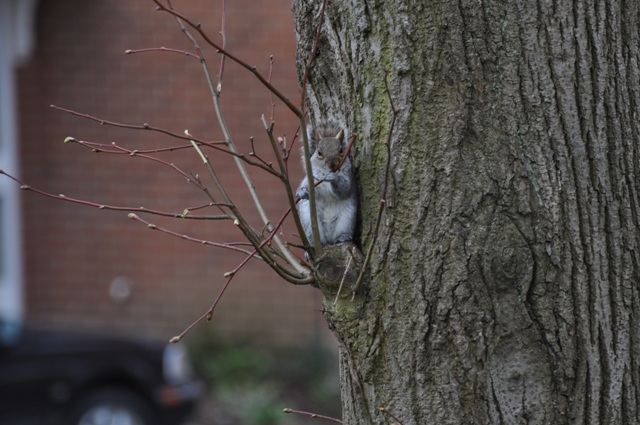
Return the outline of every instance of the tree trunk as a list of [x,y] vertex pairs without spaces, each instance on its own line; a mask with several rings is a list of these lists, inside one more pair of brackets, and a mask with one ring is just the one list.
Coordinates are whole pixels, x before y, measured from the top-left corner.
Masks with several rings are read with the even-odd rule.
[[[334,303],[335,292],[326,288],[325,316],[339,340],[344,424],[384,424],[388,418],[378,408],[385,407],[404,424],[634,424],[640,422],[640,296],[638,288],[640,263],[640,38],[640,9],[637,1],[477,1],[374,0],[370,1],[329,1],[317,59],[307,91],[312,118],[333,117],[359,136],[351,153],[359,184],[362,251],[371,245],[382,191],[391,109],[385,91],[384,75],[387,70],[391,96],[399,113],[391,144],[391,169],[386,207],[362,292],[352,302],[349,296]],[[293,0],[301,67],[310,53],[322,1]]]

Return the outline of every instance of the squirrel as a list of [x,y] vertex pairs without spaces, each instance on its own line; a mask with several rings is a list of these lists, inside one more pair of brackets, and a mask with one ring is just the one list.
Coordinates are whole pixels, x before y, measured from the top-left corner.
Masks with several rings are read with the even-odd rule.
[[[308,126],[307,131],[309,138],[312,172],[315,183],[321,182],[315,186],[315,201],[320,240],[321,245],[330,245],[353,240],[356,222],[357,204],[356,186],[349,156],[346,157],[340,169],[338,167],[344,155],[345,150],[344,135],[344,130],[331,121],[315,128]],[[313,238],[311,224],[308,180],[305,175],[296,193],[299,199],[298,210],[302,226],[309,242],[313,245]]]

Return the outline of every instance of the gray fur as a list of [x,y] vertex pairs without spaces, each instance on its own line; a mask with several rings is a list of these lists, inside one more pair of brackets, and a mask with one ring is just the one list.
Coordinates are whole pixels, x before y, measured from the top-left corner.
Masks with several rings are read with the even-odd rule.
[[[310,127],[307,129],[309,137],[311,152],[311,165],[315,182],[325,180],[315,187],[316,207],[321,245],[330,245],[352,240],[355,228],[357,209],[357,198],[356,187],[350,159],[346,158],[341,168],[337,171],[337,166],[342,158],[345,147],[344,133],[337,124],[330,123],[318,127],[317,131]],[[296,193],[299,198],[298,209],[303,228],[309,242],[313,244],[308,188],[308,179],[304,177]]]

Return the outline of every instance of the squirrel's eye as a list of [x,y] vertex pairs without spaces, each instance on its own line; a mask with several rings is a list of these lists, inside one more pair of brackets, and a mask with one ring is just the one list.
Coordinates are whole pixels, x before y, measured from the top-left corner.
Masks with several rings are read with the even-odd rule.
[[323,155],[321,150],[317,150],[317,152],[316,152],[319,157],[322,157]]
[[343,150],[342,146],[339,150],[339,153],[342,154],[343,154]]

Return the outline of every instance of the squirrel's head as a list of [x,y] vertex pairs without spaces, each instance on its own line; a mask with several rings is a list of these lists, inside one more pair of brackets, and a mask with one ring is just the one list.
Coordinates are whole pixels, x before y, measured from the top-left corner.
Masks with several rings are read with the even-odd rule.
[[337,171],[344,154],[344,130],[341,129],[334,135],[321,134],[320,132],[316,132],[316,141],[315,152],[314,154],[318,160],[325,164],[325,165],[331,173]]

